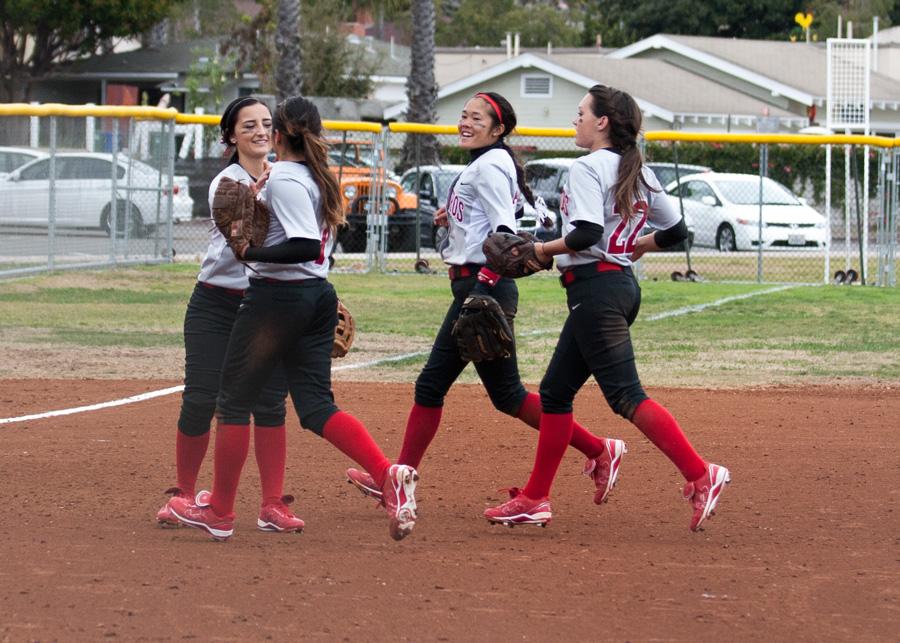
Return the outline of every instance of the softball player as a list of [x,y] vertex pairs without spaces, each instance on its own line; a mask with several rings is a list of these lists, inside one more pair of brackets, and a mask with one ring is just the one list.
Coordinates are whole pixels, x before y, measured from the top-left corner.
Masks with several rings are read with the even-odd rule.
[[[589,376],[593,374],[612,410],[634,423],[676,466],[685,478],[684,497],[692,502],[693,512],[690,529],[696,531],[712,512],[731,475],[725,467],[705,462],[696,452],[671,414],[645,394],[638,377],[629,330],[639,311],[640,289],[632,271],[632,263],[645,253],[670,246],[686,239],[687,229],[663,192],[653,172],[644,167],[636,141],[641,125],[641,111],[632,97],[621,91],[596,84],[579,104],[575,122],[575,144],[591,151],[572,165],[561,203],[564,237],[535,247],[539,260],[557,254],[562,284],[566,288],[569,313],[540,388],[542,410],[535,466],[524,490],[512,489],[508,502],[484,512],[490,522],[508,524],[545,524],[551,521],[550,489],[573,428],[572,401]],[[651,234],[637,236],[648,219],[658,230]]]
[[[198,278],[187,308],[184,324],[185,360],[185,382],[176,442],[177,485],[166,491],[174,497],[194,498],[197,477],[208,447],[210,426],[215,408],[221,371],[229,336],[248,282],[243,269],[215,226],[210,226],[210,242]],[[304,522],[293,515],[287,506],[293,498],[283,495],[286,446],[285,439],[285,400],[288,386],[279,368],[264,388],[253,408],[255,452],[262,486],[262,506],[258,520],[258,528],[265,531],[300,531]],[[233,153],[227,167],[214,178],[209,189],[210,208],[218,181],[223,177],[252,184],[269,169],[266,158],[271,148],[271,114],[264,104],[251,96],[234,100],[225,110],[220,123],[222,141]],[[157,512],[157,522],[163,526],[179,525],[168,502]]]
[[321,120],[314,104],[299,96],[280,103],[273,118],[274,146],[279,160],[272,167],[264,192],[272,218],[263,248],[238,248],[238,257],[250,261],[254,273],[238,312],[225,357],[217,406],[217,428],[213,492],[200,492],[195,499],[174,498],[169,505],[173,514],[185,524],[205,529],[214,539],[225,540],[233,534],[235,497],[249,445],[249,415],[265,384],[278,365],[283,365],[291,396],[302,426],[321,436],[364,467],[378,483],[389,515],[391,536],[398,541],[410,533],[416,520],[414,491],[418,475],[411,466],[391,464],[358,419],[336,408],[331,387],[331,354],[337,317],[337,296],[327,277],[335,229],[345,220],[338,185],[329,170]]
[[[532,193],[525,183],[523,171],[505,140],[517,123],[515,111],[506,99],[495,93],[478,93],[466,103],[459,119],[459,146],[470,151],[471,160],[450,188],[447,205],[436,212],[435,223],[449,226],[448,244],[442,249],[442,258],[448,264],[453,299],[435,340],[429,359],[416,381],[414,404],[410,413],[398,462],[417,467],[439,427],[445,396],[468,362],[461,358],[452,331],[464,301],[470,293],[488,293],[498,301],[512,325],[518,306],[518,289],[513,279],[502,279],[486,265],[482,245],[487,236],[494,231],[515,232],[516,210],[523,197],[533,204]],[[540,417],[540,397],[525,390],[519,375],[514,349],[510,358],[479,362],[474,365],[496,409],[538,429]],[[623,440],[597,438],[575,423],[570,444],[587,456],[584,472],[596,485],[595,501],[598,505],[606,500],[616,480],[621,459],[626,450]],[[367,495],[379,497],[379,486],[363,472],[348,469],[348,480]]]

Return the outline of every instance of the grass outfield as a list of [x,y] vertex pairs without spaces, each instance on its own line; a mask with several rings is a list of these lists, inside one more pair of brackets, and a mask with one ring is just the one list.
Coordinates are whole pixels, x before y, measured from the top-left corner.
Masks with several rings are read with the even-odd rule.
[[[778,291],[771,285],[642,281],[643,299],[641,315],[632,329],[642,378],[647,385],[733,387],[752,385],[846,381],[900,383],[900,290],[865,287],[797,286]],[[104,271],[68,272],[0,282],[0,351],[10,361],[25,348],[100,354],[111,350],[135,349],[135,356],[171,353],[172,377],[180,377],[183,313],[197,274],[197,265],[179,264]],[[446,277],[418,275],[333,275],[333,282],[357,320],[360,336],[354,359],[359,361],[427,350],[450,300]],[[517,321],[521,372],[525,381],[538,382],[552,352],[565,312],[564,292],[550,273],[519,281],[520,305]],[[412,380],[425,360],[423,355],[354,372],[353,378]],[[756,293],[752,296],[681,315],[653,320],[654,315]],[[0,367],[0,376],[9,377],[15,372]],[[462,380],[473,381],[472,369],[468,369]]]

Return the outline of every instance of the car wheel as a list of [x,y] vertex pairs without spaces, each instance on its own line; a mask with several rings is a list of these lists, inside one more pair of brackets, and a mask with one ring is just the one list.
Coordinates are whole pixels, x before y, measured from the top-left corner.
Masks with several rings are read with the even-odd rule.
[[736,251],[736,238],[734,230],[731,225],[727,223],[722,223],[717,231],[716,238],[716,246],[718,250],[725,252]]
[[[135,204],[131,204],[130,209],[129,225],[127,233],[130,238],[146,238],[148,231],[148,227],[144,225],[142,214]],[[121,238],[125,236],[125,218],[128,207],[125,201],[118,201],[116,207],[116,231],[117,237]],[[101,229],[109,236],[112,234],[111,217],[111,208],[108,203],[101,212],[100,225]]]

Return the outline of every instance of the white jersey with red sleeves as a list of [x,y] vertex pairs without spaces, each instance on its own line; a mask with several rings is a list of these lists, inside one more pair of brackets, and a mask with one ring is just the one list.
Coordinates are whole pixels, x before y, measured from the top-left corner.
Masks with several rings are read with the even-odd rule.
[[316,260],[293,264],[282,264],[259,262],[251,262],[251,266],[260,276],[280,280],[298,280],[312,278],[326,278],[329,270],[328,258],[334,245],[334,241],[321,210],[321,200],[319,188],[311,172],[304,163],[292,161],[279,161],[274,164],[264,190],[264,197],[271,215],[264,247],[278,245],[292,238],[314,239],[320,242],[320,254]]
[[[213,223],[210,216],[210,239],[206,254],[202,261],[198,280],[219,287],[238,290],[245,290],[249,284],[245,271],[245,267],[237,260],[232,251],[227,245],[224,237]],[[226,177],[247,184],[255,182],[254,178],[241,166],[236,162],[225,167],[212,181],[209,188],[208,197],[210,212],[212,211],[212,200],[221,178]]]
[[574,229],[573,222],[585,221],[604,226],[603,238],[597,244],[576,253],[556,256],[557,267],[561,270],[601,260],[625,266],[632,266],[630,256],[634,249],[635,240],[647,222],[651,222],[658,229],[665,230],[677,225],[681,218],[662,189],[655,174],[647,167],[642,168],[643,177],[648,185],[656,191],[648,190],[642,183],[639,188],[640,196],[635,204],[632,217],[626,221],[616,210],[614,190],[617,180],[620,155],[604,148],[577,159],[571,167],[561,198],[562,236],[566,235]]
[[493,148],[483,153],[470,163],[461,173],[451,189],[446,206],[449,229],[447,245],[441,250],[443,260],[449,265],[461,265],[469,263],[484,264],[486,260],[481,246],[488,235],[502,225],[511,230],[516,230],[515,214],[520,198],[514,163],[509,153],[501,148]]

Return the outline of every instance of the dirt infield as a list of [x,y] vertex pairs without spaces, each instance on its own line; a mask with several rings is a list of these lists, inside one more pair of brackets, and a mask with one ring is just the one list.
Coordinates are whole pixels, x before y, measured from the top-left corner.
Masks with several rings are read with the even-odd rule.
[[[389,540],[385,515],[343,481],[344,457],[291,420],[286,490],[297,497],[297,513],[307,521],[307,533],[288,536],[259,533],[254,527],[259,485],[252,453],[242,483],[235,536],[226,544],[213,543],[197,530],[156,528],[153,517],[174,477],[174,428],[180,402],[177,395],[90,413],[1,425],[0,480],[7,509],[2,513],[3,556],[0,562],[0,641],[100,640],[438,640],[894,640],[900,625],[900,569],[897,564],[900,388],[842,388],[730,391],[656,389],[650,392],[674,412],[704,456],[731,467],[733,480],[706,532],[691,534],[678,472],[635,429],[606,409],[595,386],[584,389],[575,406],[579,419],[600,433],[622,437],[630,443],[619,484],[607,506],[596,507],[577,452],[567,454],[554,490],[554,522],[546,529],[489,527],[480,514],[501,497],[496,488],[524,484],[532,462],[537,433],[494,411],[481,388],[459,385],[451,393],[441,430],[422,468],[418,497],[422,515],[413,535],[399,544]],[[110,400],[161,388],[178,382],[38,380],[0,381],[0,418]],[[398,452],[412,385],[338,382],[335,391],[341,406],[361,417],[391,457]],[[200,481],[212,478],[209,457]]]

